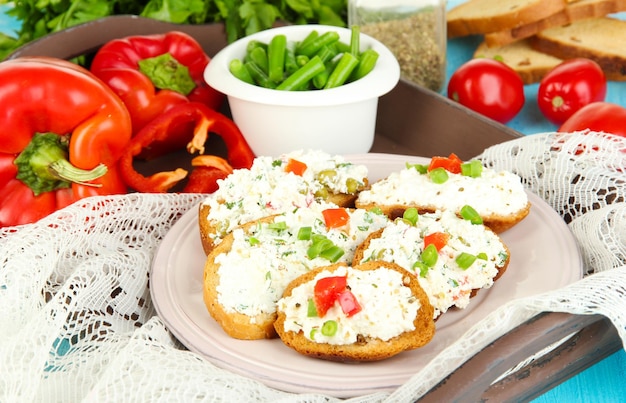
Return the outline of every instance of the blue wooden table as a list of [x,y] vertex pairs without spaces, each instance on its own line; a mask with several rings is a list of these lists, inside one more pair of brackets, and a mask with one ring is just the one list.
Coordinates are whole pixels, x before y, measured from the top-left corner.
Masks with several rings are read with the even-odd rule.
[[[535,403],[569,402],[567,403],[588,402],[607,403],[626,402],[626,354],[625,350],[621,350],[534,400]],[[507,125],[526,135],[554,131],[556,127],[543,118],[535,102],[538,84],[525,86],[526,103],[519,115]],[[448,40],[447,78],[451,75],[460,65],[470,59],[476,46],[481,42],[480,36]],[[607,101],[616,103],[626,106],[626,83],[611,82],[608,89]],[[7,9],[7,5],[0,5],[0,32],[8,33],[18,29],[19,24],[4,13]],[[448,8],[458,5],[465,0],[448,0]]]

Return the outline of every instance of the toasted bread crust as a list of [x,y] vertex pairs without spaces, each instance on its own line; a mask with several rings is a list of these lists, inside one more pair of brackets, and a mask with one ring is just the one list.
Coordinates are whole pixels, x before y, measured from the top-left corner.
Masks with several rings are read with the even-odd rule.
[[[496,233],[499,234],[511,228],[524,219],[529,214],[531,206],[531,202],[527,202],[525,208],[512,215],[504,216],[492,215],[482,217],[484,225]],[[434,213],[438,209],[433,206],[405,205],[392,205],[368,204],[359,203],[357,199],[356,207],[368,210],[376,207],[381,209],[383,213],[393,220],[402,216],[407,209],[412,207],[417,209],[419,214]]]
[[[220,283],[220,279],[219,272],[220,266],[215,260],[219,254],[225,253],[231,249],[233,242],[233,234],[228,234],[221,243],[211,250],[207,257],[204,268],[203,286],[203,300],[210,314],[228,335],[234,338],[248,340],[271,338],[277,337],[273,326],[276,316],[276,312],[257,315],[253,317],[235,312],[230,312],[225,309],[223,305],[219,303],[217,289]],[[263,218],[261,221],[272,222],[275,216]],[[257,224],[256,221],[242,226],[245,229]]]
[[449,38],[478,34],[483,34],[510,29],[546,18],[564,9],[567,4],[567,0],[470,0],[451,9],[447,14],[447,33]]
[[[383,267],[392,270],[397,271],[403,275],[404,286],[409,287],[413,295],[419,299],[421,307],[414,321],[415,330],[406,332],[387,341],[374,338],[364,339],[360,342],[348,345],[335,345],[324,343],[317,343],[308,339],[300,332],[284,331],[285,313],[279,312],[274,326],[278,335],[287,346],[302,354],[312,357],[341,362],[364,361],[375,361],[387,358],[408,350],[419,348],[430,342],[435,332],[435,325],[433,319],[433,308],[430,304],[427,296],[421,287],[416,277],[395,264],[386,262],[369,262],[352,268],[360,270],[376,270]],[[334,271],[342,265],[333,265],[312,270],[291,282],[284,292],[283,296],[290,296],[294,288],[300,285],[313,280],[318,273],[325,270]]]
[[530,37],[546,29],[565,25],[575,21],[587,18],[599,17],[626,10],[626,0],[578,0],[569,3],[564,9],[546,18],[510,29],[485,34],[485,42],[489,47],[500,46],[522,39]]
[[626,81],[626,71],[623,67],[626,61],[626,21],[605,17],[582,19],[565,26],[547,29],[532,37],[530,43],[535,50],[563,59],[570,59],[579,57],[591,59],[598,63],[604,72],[608,80],[621,81]]

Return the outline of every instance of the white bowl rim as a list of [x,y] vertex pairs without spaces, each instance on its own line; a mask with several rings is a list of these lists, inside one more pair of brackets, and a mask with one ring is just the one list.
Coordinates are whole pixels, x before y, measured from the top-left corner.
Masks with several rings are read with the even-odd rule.
[[240,58],[244,56],[247,43],[251,40],[258,40],[268,43],[272,37],[278,34],[285,34],[288,40],[301,40],[314,29],[321,33],[334,30],[339,33],[342,40],[349,42],[351,29],[342,27],[313,24],[305,25],[290,25],[261,31],[238,40],[230,44],[218,52],[211,60],[204,72],[205,81],[213,88],[229,96],[252,102],[274,105],[295,106],[327,106],[358,102],[364,100],[378,97],[392,90],[397,84],[400,78],[400,69],[398,61],[391,51],[379,41],[361,32],[361,50],[371,47],[379,53],[379,57],[375,69],[360,80],[331,89],[304,91],[284,91],[269,89],[246,83],[232,75],[227,67],[233,58]]

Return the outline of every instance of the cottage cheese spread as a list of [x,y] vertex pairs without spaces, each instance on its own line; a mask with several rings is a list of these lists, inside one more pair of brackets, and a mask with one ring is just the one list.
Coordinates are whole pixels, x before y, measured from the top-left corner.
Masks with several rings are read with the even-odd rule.
[[[420,308],[420,301],[413,296],[409,287],[403,286],[402,273],[385,268],[361,271],[348,267],[342,267],[333,272],[323,271],[312,281],[300,285],[293,289],[290,296],[281,299],[278,303],[278,310],[285,313],[285,331],[302,332],[305,337],[315,342],[339,345],[352,344],[357,341],[357,336],[376,338],[386,341],[403,333],[415,329],[414,321]],[[313,298],[315,284],[319,278],[331,276],[342,276],[347,274],[347,283],[363,310],[347,318],[337,303],[322,317],[307,317],[308,300]],[[327,320],[337,321],[337,332],[331,336],[326,336],[319,331]]]
[[[415,227],[401,220],[396,220],[385,228],[379,238],[372,239],[364,254],[363,261],[378,259],[396,263],[408,270],[415,272],[434,309],[435,318],[453,306],[464,309],[469,303],[472,290],[491,287],[494,278],[498,272],[498,267],[504,265],[508,257],[507,250],[498,236],[481,225],[474,225],[449,211],[420,215]],[[435,232],[444,232],[450,235],[448,242],[439,252],[436,264],[421,276],[419,270],[414,269],[414,264],[419,260],[424,247],[424,236]],[[473,255],[486,254],[487,259],[477,259],[466,269],[460,268],[455,259],[462,251]]]
[[[310,206],[318,201],[316,196],[323,188],[332,193],[348,193],[348,183],[355,181],[362,186],[367,176],[367,167],[346,162],[341,156],[332,156],[320,151],[295,151],[275,159],[268,157],[257,157],[250,169],[237,169],[225,179],[218,181],[219,189],[202,202],[210,206],[210,211],[207,218],[219,232],[214,235],[214,241],[217,245],[223,236],[242,224],[263,217],[286,212],[297,208]],[[291,158],[306,163],[307,169],[301,176],[286,172],[284,168]]]
[[344,227],[327,230],[322,215],[322,210],[329,206],[321,204],[284,214],[274,219],[274,223],[285,222],[285,229],[279,230],[273,229],[269,223],[260,223],[245,231],[239,227],[233,231],[233,244],[229,252],[218,255],[215,260],[218,267],[219,284],[217,288],[219,302],[227,312],[238,312],[252,317],[262,313],[272,313],[276,311],[276,304],[290,281],[313,268],[329,265],[329,261],[322,257],[309,258],[306,252],[313,241],[298,239],[299,228],[311,227],[313,234],[323,234],[345,252],[338,262],[351,262],[357,246],[363,242],[369,234],[385,226],[388,220],[385,216],[359,209],[350,212],[349,223]]
[[357,199],[360,204],[419,206],[458,211],[465,205],[470,205],[483,217],[494,215],[501,216],[514,214],[524,209],[529,201],[519,176],[507,171],[496,171],[492,169],[483,168],[481,176],[476,178],[448,172],[448,180],[441,184],[433,183],[428,174],[422,174],[413,168],[406,168],[399,171],[394,172],[384,179],[371,185],[371,189],[362,191]]

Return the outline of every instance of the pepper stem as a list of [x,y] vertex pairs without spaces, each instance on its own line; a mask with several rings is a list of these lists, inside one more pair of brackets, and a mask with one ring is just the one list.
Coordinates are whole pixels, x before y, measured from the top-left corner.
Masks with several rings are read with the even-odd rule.
[[88,186],[99,187],[103,185],[89,182],[101,177],[107,173],[107,167],[101,164],[90,170],[86,170],[73,166],[69,161],[68,140],[66,136],[62,136],[52,133],[36,133],[31,140],[14,161],[18,171],[16,177],[31,189],[35,195],[47,192],[70,187],[72,183]]
[[63,159],[50,163],[49,168],[50,174],[60,180],[61,180],[86,186],[101,187],[101,184],[93,183],[88,183],[106,174],[107,170],[106,165],[101,164],[90,170],[85,170],[75,167],[67,159]]

